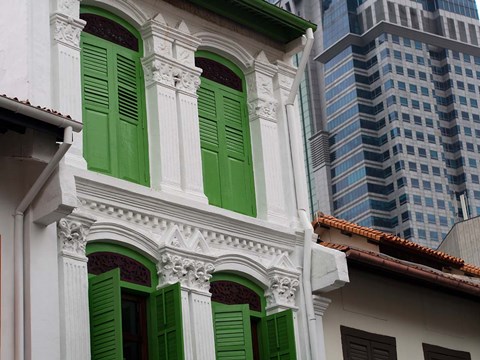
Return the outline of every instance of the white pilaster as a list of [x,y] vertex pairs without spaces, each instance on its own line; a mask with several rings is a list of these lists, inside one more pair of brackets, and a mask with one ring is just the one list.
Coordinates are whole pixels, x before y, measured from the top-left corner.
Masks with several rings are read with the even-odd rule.
[[[52,89],[52,107],[58,111],[65,115],[70,115],[74,120],[82,121],[82,101],[81,78],[80,51],[80,34],[85,25],[85,21],[79,19],[79,0],[58,0],[56,12],[53,13],[50,18],[52,46],[51,57]],[[74,142],[66,157],[67,164],[86,169],[87,165],[83,157],[82,138],[82,134],[74,133]]]
[[261,51],[246,74],[246,78],[248,86],[248,101],[255,180],[255,185],[257,201],[257,211],[258,217],[266,220],[284,224],[287,220],[283,187],[282,160],[280,156],[279,136],[277,122],[277,101],[273,95],[273,77],[276,72],[276,67],[269,63],[264,53]]
[[182,20],[172,34],[174,38],[173,51],[177,61],[177,68],[175,72],[175,83],[177,91],[177,109],[179,124],[179,134],[181,166],[181,181],[182,189],[187,197],[207,204],[208,200],[204,194],[203,185],[202,163],[201,154],[197,98],[196,91],[200,84],[200,76],[202,69],[195,67],[194,58],[195,52],[201,42],[191,35],[186,25]]
[[168,26],[158,17],[146,23],[142,30],[142,34],[145,44],[145,56],[142,60],[145,75],[149,142],[149,156],[151,183],[152,188],[174,194],[181,194],[180,151],[177,117],[177,106],[174,76],[175,62],[172,56],[172,45],[173,39],[167,35],[169,31]]
[[197,291],[192,289],[190,293],[190,312],[191,324],[195,338],[193,345],[194,352],[196,355],[195,359],[204,360],[214,359],[215,357],[214,330],[211,302],[211,295],[208,291],[204,292]]
[[58,222],[57,229],[59,244],[59,263],[61,330],[61,358],[72,360],[90,360],[90,352],[88,286],[87,258],[85,254],[86,237],[94,219],[74,213],[67,218],[62,219]]
[[317,350],[321,360],[326,360],[325,340],[324,336],[323,317],[331,301],[330,299],[315,295],[313,298],[314,312],[315,312],[318,341],[316,342]]
[[[179,282],[181,286],[183,331],[185,359],[190,360],[210,360],[215,358],[215,346],[213,328],[213,322],[209,289],[211,274],[214,269],[212,256],[205,255],[204,251],[208,251],[207,247],[197,242],[192,244],[192,248],[187,251],[185,242],[175,238],[173,241],[168,240],[166,246],[160,250],[161,261],[158,265],[159,287]],[[190,252],[197,249],[197,253]]]

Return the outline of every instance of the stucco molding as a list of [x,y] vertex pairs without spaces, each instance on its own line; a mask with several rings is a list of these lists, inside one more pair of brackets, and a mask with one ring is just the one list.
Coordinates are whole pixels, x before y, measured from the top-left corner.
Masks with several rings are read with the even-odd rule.
[[203,31],[193,34],[196,38],[200,39],[199,49],[213,51],[227,58],[235,63],[243,70],[250,68],[255,58],[244,48],[234,41],[222,34]]
[[314,295],[313,298],[313,303],[315,315],[323,317],[325,313],[331,302],[331,300],[327,298],[319,296]]
[[[106,194],[113,199],[102,201],[81,198],[82,208],[110,221],[120,221],[126,225],[138,227],[151,231],[157,237],[165,241],[165,235],[168,229],[175,225],[186,241],[190,241],[192,236],[200,233],[209,247],[230,249],[237,252],[241,251],[262,256],[273,257],[289,250],[293,235],[287,234],[275,234],[263,228],[244,222],[237,222],[216,216],[216,224],[206,218],[195,220],[200,214],[195,208],[190,211],[179,205],[177,221],[160,215],[163,210],[156,205],[157,211],[151,211],[153,205],[138,203],[135,207],[131,207],[132,200],[140,201],[139,197],[126,199],[130,203],[128,207],[119,204],[119,198],[114,199],[114,194]],[[103,224],[94,225],[92,236],[98,232]],[[190,223],[179,219],[189,219],[193,219]],[[175,213],[175,207],[170,207],[169,214],[173,209]]]
[[183,288],[205,293],[209,292],[211,275],[215,268],[211,257],[200,257],[196,254],[189,253],[184,251],[180,251],[166,246],[160,250],[160,259],[157,265],[157,269],[159,280],[159,287],[161,287],[179,282]]
[[60,219],[57,223],[57,234],[60,244],[60,253],[64,256],[75,258],[82,261],[86,261],[86,257],[85,253],[88,234],[92,225],[96,220],[95,218],[83,213],[75,212],[67,218]]
[[136,5],[136,1],[130,0],[81,0],[82,5],[90,5],[100,7],[110,11],[124,18],[134,26],[139,29],[148,21],[149,17],[142,9],[140,6]]
[[61,44],[68,46],[77,50],[80,50],[80,38],[81,32],[85,26],[86,22],[80,19],[75,19],[64,14],[60,13],[55,13],[51,15],[50,21],[52,29],[52,34],[53,40]]
[[279,307],[296,308],[295,297],[300,283],[298,278],[279,273],[273,274],[269,277],[269,282],[270,282],[268,290],[264,293],[267,301],[267,308]]

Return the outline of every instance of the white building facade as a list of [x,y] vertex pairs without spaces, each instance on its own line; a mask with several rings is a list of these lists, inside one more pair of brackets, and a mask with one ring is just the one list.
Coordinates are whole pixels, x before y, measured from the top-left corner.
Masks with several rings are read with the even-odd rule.
[[[250,360],[273,356],[292,359],[324,358],[323,342],[313,341],[322,319],[316,320],[311,302],[311,290],[309,250],[313,231],[301,215],[307,212],[304,173],[298,171],[303,165],[297,112],[287,110],[298,71],[289,64],[291,55],[304,49],[301,37],[312,25],[264,2],[241,2],[155,1],[106,0],[96,1],[61,0],[41,1],[19,0],[1,8],[0,93],[54,109],[84,124],[82,132],[73,133],[73,145],[23,214],[23,237],[17,237],[12,214],[51,156],[38,157],[33,150],[26,159],[2,148],[1,162],[9,175],[0,180],[2,197],[1,212],[1,359],[100,359],[107,355],[114,359],[213,359],[233,355]],[[321,287],[332,289],[347,281],[344,256],[330,249],[316,249],[316,260],[327,264]],[[13,135],[6,131],[1,142],[28,144],[35,149],[43,149],[40,134]]]

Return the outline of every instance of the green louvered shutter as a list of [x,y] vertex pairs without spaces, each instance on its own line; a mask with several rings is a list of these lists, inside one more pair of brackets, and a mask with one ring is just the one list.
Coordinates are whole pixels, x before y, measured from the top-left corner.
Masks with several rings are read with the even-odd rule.
[[184,359],[183,341],[182,320],[181,297],[180,285],[178,283],[156,291],[150,295],[150,310],[152,322],[152,352],[157,355],[154,359],[171,360],[180,360]]
[[256,216],[255,195],[253,181],[253,171],[251,157],[251,149],[246,102],[244,94],[204,78],[198,91],[198,102],[204,186],[204,190],[210,204],[252,216]]
[[293,318],[293,314],[291,310],[287,310],[266,317],[266,322],[267,334],[266,338],[267,344],[266,349],[268,354],[267,359],[270,360],[296,360],[296,355],[294,331]]
[[202,86],[197,90],[198,100],[199,122],[201,143],[202,165],[204,184],[204,192],[208,199],[210,204],[217,206],[222,207],[222,191],[220,175],[221,160],[220,159],[219,124],[217,113],[217,99],[215,86],[211,86],[202,81]]
[[213,313],[215,341],[216,355],[216,360],[253,360],[251,332],[250,326],[249,311],[248,305],[227,305],[215,303],[212,303]]
[[148,185],[148,164],[143,81],[140,63],[140,57],[138,53],[89,34],[82,34],[81,52],[83,97],[84,147],[84,153],[89,169],[141,184]]
[[109,174],[113,174],[115,169],[112,168],[115,154],[111,153],[111,128],[114,121],[111,116],[113,104],[111,102],[113,87],[113,79],[111,79],[109,72],[109,54],[108,49],[99,42],[89,41],[83,38],[82,45],[82,57],[81,61],[82,67],[83,96],[84,150],[84,155],[87,161],[89,169],[99,172]]
[[92,360],[108,359],[115,360],[123,360],[122,329],[122,322],[120,282],[120,271],[118,268],[89,279],[89,297],[90,319],[91,355]]

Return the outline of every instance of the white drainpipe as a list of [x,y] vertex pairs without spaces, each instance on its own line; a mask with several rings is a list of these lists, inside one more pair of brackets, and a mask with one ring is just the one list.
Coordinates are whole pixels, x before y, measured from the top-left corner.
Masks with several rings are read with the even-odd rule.
[[[72,144],[73,138],[72,126],[67,126],[64,130],[64,138],[57,151],[37,179],[18,206],[15,211],[14,220],[14,360],[25,360],[25,319],[24,314],[25,310],[24,285],[25,281],[24,266],[24,214],[57,166]],[[51,114],[50,119],[56,119]],[[34,109],[33,112],[42,111]],[[26,107],[19,106],[23,109]]]
[[303,150],[300,140],[302,135],[298,123],[294,121],[295,117],[294,103],[298,90],[301,79],[310,56],[314,38],[312,29],[307,29],[306,34],[306,42],[298,69],[285,105],[286,109],[288,127],[290,136],[290,145],[292,157],[293,171],[298,215],[304,232],[303,261],[303,288],[305,303],[311,360],[320,360],[316,345],[317,341],[316,321],[313,304],[313,300],[311,286],[311,244],[314,231],[307,214],[308,208],[308,193],[306,185],[306,176],[303,157]]

